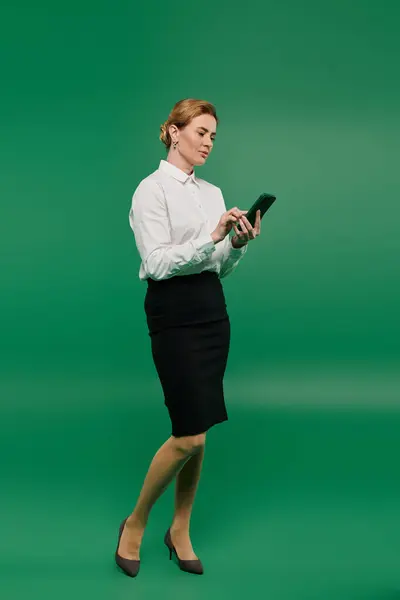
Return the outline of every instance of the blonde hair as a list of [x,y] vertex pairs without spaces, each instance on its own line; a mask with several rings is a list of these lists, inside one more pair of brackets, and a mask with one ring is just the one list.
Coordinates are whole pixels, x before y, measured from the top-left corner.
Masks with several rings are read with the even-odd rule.
[[204,100],[200,100],[191,98],[187,98],[179,101],[175,104],[166,121],[160,125],[160,133],[159,138],[165,146],[167,150],[170,148],[172,140],[169,131],[170,125],[176,125],[178,129],[182,129],[188,125],[194,118],[203,114],[211,114],[216,120],[217,124],[219,123],[214,105]]

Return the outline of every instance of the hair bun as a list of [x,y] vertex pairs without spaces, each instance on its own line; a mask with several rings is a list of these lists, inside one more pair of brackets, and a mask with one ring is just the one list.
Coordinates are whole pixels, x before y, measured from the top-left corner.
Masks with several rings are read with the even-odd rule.
[[168,148],[168,138],[169,136],[167,128],[167,123],[165,122],[160,125],[160,133],[159,138]]

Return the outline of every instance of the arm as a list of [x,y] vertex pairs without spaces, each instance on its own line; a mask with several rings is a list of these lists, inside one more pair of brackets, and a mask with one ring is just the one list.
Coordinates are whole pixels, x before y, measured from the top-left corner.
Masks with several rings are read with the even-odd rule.
[[147,272],[151,278],[157,280],[166,279],[192,266],[200,263],[207,259],[216,249],[215,244],[210,234],[204,234],[196,239],[179,245],[172,245],[169,223],[165,200],[162,190],[156,181],[146,179],[141,182],[133,195],[131,209],[129,215],[129,220],[140,256]]
[[[232,273],[236,268],[246,252],[247,252],[247,244],[243,245],[239,247],[234,247],[232,244],[232,238],[228,235],[224,239],[222,243],[224,244],[223,252],[221,262],[220,274],[219,275],[220,279]],[[222,192],[220,189],[222,204],[222,212],[226,212],[227,209],[225,203]]]
[[235,248],[232,246],[231,239],[229,235],[227,235],[223,242],[224,244],[223,254],[221,262],[220,279],[232,273],[236,268],[243,257],[247,251],[247,244],[239,248]]

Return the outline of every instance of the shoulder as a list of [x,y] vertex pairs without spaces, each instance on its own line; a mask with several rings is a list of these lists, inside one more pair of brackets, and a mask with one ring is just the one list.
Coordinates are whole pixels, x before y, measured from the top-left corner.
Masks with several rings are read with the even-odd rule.
[[149,190],[154,189],[156,191],[157,187],[161,187],[161,182],[158,171],[154,171],[145,177],[141,180],[139,182],[135,190],[135,192],[139,190]]
[[222,195],[222,192],[220,187],[212,183],[201,178],[196,175],[196,179],[199,184],[204,191],[210,194],[217,195]]
[[137,199],[144,195],[151,195],[157,197],[162,197],[163,193],[162,182],[161,182],[157,171],[153,172],[144,178],[139,182],[134,190],[132,199]]

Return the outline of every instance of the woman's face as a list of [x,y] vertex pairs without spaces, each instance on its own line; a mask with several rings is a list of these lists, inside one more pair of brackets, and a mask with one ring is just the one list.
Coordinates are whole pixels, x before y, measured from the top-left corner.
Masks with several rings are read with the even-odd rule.
[[172,138],[178,141],[177,150],[190,165],[203,165],[206,161],[212,149],[216,134],[216,129],[217,125],[214,117],[208,114],[204,114],[194,118],[184,129],[179,130],[176,128],[172,133]]

